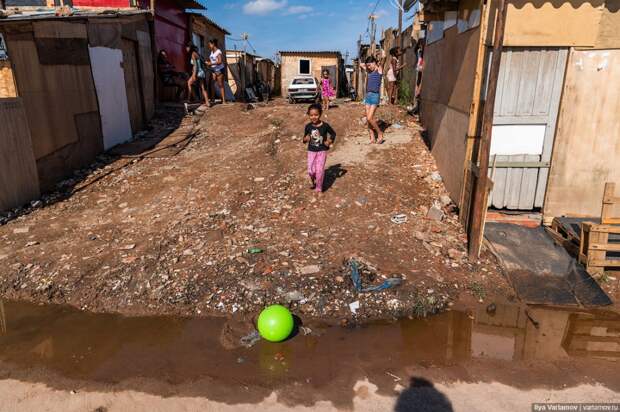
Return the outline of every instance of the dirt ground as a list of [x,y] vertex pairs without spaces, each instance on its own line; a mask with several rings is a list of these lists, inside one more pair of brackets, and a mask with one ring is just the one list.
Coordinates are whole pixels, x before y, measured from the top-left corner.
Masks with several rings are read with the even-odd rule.
[[12,412],[40,411],[93,412],[156,411],[193,412],[202,411],[225,412],[237,411],[296,412],[311,411],[318,412],[355,411],[389,411],[406,412],[418,410],[468,412],[507,411],[531,411],[533,403],[559,404],[564,403],[616,403],[619,393],[597,384],[586,384],[563,389],[538,388],[533,390],[516,388],[500,383],[470,383],[458,382],[403,389],[401,385],[395,383],[393,393],[389,395],[378,393],[376,385],[367,380],[358,382],[346,392],[352,399],[352,406],[343,408],[326,401],[318,401],[310,405],[287,405],[275,392],[258,403],[244,403],[230,404],[206,398],[174,395],[167,396],[155,395],[135,390],[117,390],[109,391],[105,388],[98,391],[55,390],[41,383],[22,382],[14,379],[8,379],[0,382],[0,395],[3,399],[4,410]]
[[[194,122],[193,138],[182,150],[162,151],[159,156],[104,158],[91,169],[79,173],[33,211],[0,226],[0,295],[5,298],[69,304],[83,309],[135,314],[255,314],[267,304],[284,303],[300,316],[344,321],[428,314],[446,307],[463,290],[482,300],[489,294],[512,295],[511,291],[493,258],[487,255],[472,263],[465,258],[466,240],[432,158],[411,118],[399,108],[380,108],[380,116],[388,126],[384,145],[369,145],[360,104],[345,103],[334,109],[324,118],[338,133],[335,150],[329,153],[325,192],[320,196],[307,189],[305,151],[302,139],[306,107],[277,101],[251,110],[241,104],[215,107]],[[357,293],[352,283],[348,261],[353,257],[361,264],[364,287],[380,284],[387,277],[399,277],[401,285],[379,292]],[[405,223],[392,223],[393,216],[403,213]],[[191,117],[182,124],[192,124]]]

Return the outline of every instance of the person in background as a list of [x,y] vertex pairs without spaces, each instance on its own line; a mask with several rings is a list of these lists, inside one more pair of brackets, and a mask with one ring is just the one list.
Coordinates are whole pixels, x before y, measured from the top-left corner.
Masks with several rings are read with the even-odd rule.
[[212,73],[212,77],[219,89],[222,100],[222,104],[226,104],[226,94],[224,82],[224,72],[225,68],[224,59],[222,51],[218,47],[218,40],[214,38],[208,41],[208,46],[211,52],[209,58],[210,61],[208,63]]
[[199,87],[202,92],[206,107],[210,107],[210,101],[208,92],[206,88],[206,83],[207,73],[205,65],[200,55],[196,46],[190,43],[185,47],[190,57],[190,61],[192,68],[192,73],[187,83],[188,91],[188,100],[191,102],[193,95],[193,88],[194,84],[198,83]]
[[384,136],[382,131],[374,117],[377,109],[380,103],[380,95],[383,73],[383,65],[378,63],[377,59],[373,55],[366,58],[365,64],[360,65],[362,69],[366,70],[367,74],[366,96],[364,101],[366,114],[367,124],[370,136],[370,144],[378,143],[381,144],[384,142]]
[[332,146],[336,137],[336,133],[328,123],[322,121],[321,118],[323,112],[321,104],[316,103],[309,106],[307,113],[311,121],[305,127],[303,142],[308,144],[308,154],[307,158],[308,174],[310,181],[310,189],[319,193],[323,193],[323,184],[327,152]]
[[401,71],[405,66],[405,64],[400,62],[403,53],[399,47],[393,47],[390,51],[390,64],[387,75],[389,101],[392,105],[396,103],[399,87],[399,82],[398,77]]
[[330,101],[335,98],[335,92],[330,78],[330,74],[328,70],[324,70],[322,73],[321,86],[321,93],[323,105],[323,111],[329,111]]
[[159,50],[157,61],[157,66],[158,74],[163,85],[175,87],[177,89],[176,94],[176,99],[179,100],[186,89],[187,80],[189,76],[185,73],[177,72],[174,66],[170,63],[166,50]]

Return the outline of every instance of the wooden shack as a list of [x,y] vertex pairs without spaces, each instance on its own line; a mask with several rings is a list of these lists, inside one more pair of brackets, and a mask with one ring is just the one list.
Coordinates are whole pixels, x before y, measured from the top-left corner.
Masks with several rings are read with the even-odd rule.
[[[215,38],[218,42],[218,47],[225,52],[226,48],[226,36],[231,34],[230,32],[206,16],[202,12],[186,11],[190,16],[192,39],[193,44],[197,46],[202,56],[207,58],[210,53],[207,46],[208,41]],[[224,54],[224,60],[226,57]]]
[[[104,150],[132,138],[135,132],[142,130],[154,112],[154,76],[148,13],[137,11],[109,14],[92,12],[66,17],[57,17],[51,14],[34,18],[25,13],[0,21],[0,35],[6,43],[6,58],[0,62],[0,103],[0,117],[8,120],[8,129],[20,136],[8,136],[3,133],[0,142],[0,152],[12,154],[31,150],[37,172],[36,181],[31,184],[46,192],[74,170],[88,165]],[[4,162],[0,166],[0,175],[10,183],[23,173]],[[1,208],[15,207],[27,197],[14,196],[15,201],[0,203]],[[8,186],[1,186],[0,192],[11,190]],[[17,115],[7,115],[10,110]],[[18,148],[15,141],[21,141]]]
[[328,70],[337,92],[340,91],[341,82],[344,85],[344,62],[341,53],[337,51],[280,51],[281,61],[281,85],[283,97],[288,97],[288,86],[294,77],[301,76],[311,76],[320,81],[322,70]]
[[263,58],[256,59],[256,64],[257,80],[263,83],[269,87],[270,93],[273,93],[276,87],[276,68],[275,64],[271,59]]
[[[494,208],[518,211],[542,210],[546,223],[556,216],[596,216],[600,211],[600,203],[606,181],[620,181],[620,123],[617,118],[620,108],[620,4],[618,0],[583,1],[578,7],[566,0],[508,0],[500,68],[493,115],[489,173],[494,183],[488,204]],[[420,104],[421,119],[427,131],[432,151],[451,197],[459,205],[464,223],[468,220],[479,156],[482,110],[487,92],[486,88],[497,10],[497,0],[485,2],[477,0],[422,0],[423,11],[417,16],[427,27],[424,59],[425,63]]]
[[251,87],[257,82],[256,62],[258,57],[250,53],[239,50],[227,50],[226,52],[228,65],[227,68],[228,84],[233,94],[237,100],[245,100],[245,89]]

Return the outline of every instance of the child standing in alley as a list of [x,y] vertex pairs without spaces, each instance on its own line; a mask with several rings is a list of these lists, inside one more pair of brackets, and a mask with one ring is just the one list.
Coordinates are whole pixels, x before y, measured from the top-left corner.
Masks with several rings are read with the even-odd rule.
[[384,142],[384,137],[383,132],[379,126],[374,116],[380,103],[380,96],[383,73],[383,60],[380,64],[375,57],[369,56],[366,60],[364,65],[360,66],[367,71],[367,77],[366,96],[364,102],[368,128],[370,136],[370,144],[378,143],[381,144]]
[[308,154],[307,158],[308,168],[308,173],[310,181],[310,188],[319,193],[323,192],[323,183],[327,153],[334,142],[337,135],[328,123],[322,121],[321,118],[323,112],[321,104],[311,104],[307,113],[311,121],[306,125],[304,135],[303,142],[308,144]]
[[329,111],[330,102],[335,96],[334,88],[333,88],[329,72],[328,70],[324,70],[322,74],[321,85],[321,90],[323,105],[323,111]]

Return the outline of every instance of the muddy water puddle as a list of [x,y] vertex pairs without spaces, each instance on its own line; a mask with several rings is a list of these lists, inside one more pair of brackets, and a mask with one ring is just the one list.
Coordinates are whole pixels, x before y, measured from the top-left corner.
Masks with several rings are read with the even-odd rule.
[[18,302],[5,302],[1,306],[0,363],[3,376],[29,380],[45,380],[48,385],[62,387],[66,380],[106,385],[139,380],[186,388],[185,393],[206,395],[230,402],[253,399],[259,400],[274,390],[285,392],[291,403],[303,403],[326,399],[342,404],[350,401],[355,382],[367,378],[388,394],[397,385],[405,385],[412,376],[423,375],[437,381],[497,381],[516,386],[563,386],[593,380],[620,390],[616,359],[620,358],[620,315],[604,311],[580,311],[507,305],[480,306],[463,310],[453,310],[429,318],[377,323],[353,328],[308,323],[290,340],[277,344],[261,341],[251,348],[240,346],[239,340],[251,327],[251,321],[229,320],[222,318],[123,317],[119,315],[87,313],[61,306],[39,306]]

